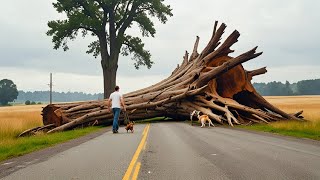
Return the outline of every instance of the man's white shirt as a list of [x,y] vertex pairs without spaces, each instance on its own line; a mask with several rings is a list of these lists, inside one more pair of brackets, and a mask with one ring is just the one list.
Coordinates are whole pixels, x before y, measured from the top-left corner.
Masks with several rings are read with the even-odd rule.
[[113,100],[112,101],[112,108],[121,108],[120,99],[121,101],[122,95],[120,92],[116,91],[112,93],[111,92],[109,99]]

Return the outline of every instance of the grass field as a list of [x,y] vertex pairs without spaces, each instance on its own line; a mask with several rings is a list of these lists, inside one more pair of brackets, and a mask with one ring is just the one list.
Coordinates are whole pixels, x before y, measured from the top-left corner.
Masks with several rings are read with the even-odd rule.
[[302,115],[308,120],[313,121],[320,121],[320,96],[267,96],[264,98],[272,104],[284,111],[290,113],[294,113],[299,111],[302,110],[304,111]]
[[25,106],[21,105],[23,106],[16,106],[0,107],[0,142],[6,140],[14,138],[18,135],[25,130],[34,127],[43,125],[42,124],[42,119],[41,115],[42,107],[45,105],[31,105]]
[[43,105],[30,105],[26,106],[18,106],[0,107],[0,161],[6,160],[6,159],[22,155],[27,153],[47,147],[73,139],[101,129],[101,127],[93,127],[51,134],[48,135],[44,134],[31,137],[17,138],[20,133],[27,129],[42,125],[42,120],[41,113]]
[[243,128],[254,130],[263,131],[269,132],[298,137],[307,138],[318,140],[320,140],[320,96],[267,96],[266,99],[272,104],[284,111],[288,113],[294,113],[303,110],[303,116],[309,122],[285,121],[271,123],[267,125],[256,125],[244,127]]

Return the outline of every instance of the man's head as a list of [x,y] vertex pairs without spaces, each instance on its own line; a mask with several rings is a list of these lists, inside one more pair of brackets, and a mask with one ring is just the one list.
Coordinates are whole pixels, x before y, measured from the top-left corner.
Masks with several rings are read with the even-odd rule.
[[118,91],[119,90],[119,86],[115,86],[115,91]]

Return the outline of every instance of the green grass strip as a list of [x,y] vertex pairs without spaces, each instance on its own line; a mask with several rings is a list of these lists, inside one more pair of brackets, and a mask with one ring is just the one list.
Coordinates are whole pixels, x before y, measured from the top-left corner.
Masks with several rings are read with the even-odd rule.
[[275,127],[271,125],[273,124],[268,125],[264,125],[258,124],[257,125],[245,126],[236,126],[245,129],[257,131],[260,131],[274,133],[283,135],[287,136],[291,136],[301,138],[307,138],[316,140],[320,140],[320,129],[318,128],[300,128],[302,129],[294,128],[287,128]]
[[45,134],[34,136],[18,138],[15,138],[7,139],[2,142],[0,142],[0,161],[19,156],[38,150],[55,145],[56,144],[60,143],[86,135],[90,133],[95,132],[101,129],[102,127],[97,126],[95,127],[90,127],[62,132],[55,133],[51,134]]

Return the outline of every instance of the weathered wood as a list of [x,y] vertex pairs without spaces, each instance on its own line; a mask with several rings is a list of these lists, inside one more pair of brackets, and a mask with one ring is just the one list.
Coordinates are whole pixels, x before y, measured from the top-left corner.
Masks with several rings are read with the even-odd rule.
[[262,75],[260,74],[265,74],[267,71],[266,67],[262,67],[264,68],[255,69],[257,70],[247,71],[248,78],[251,82],[253,76]]
[[196,38],[196,42],[195,42],[193,51],[190,57],[189,62],[193,61],[195,59],[199,56],[199,53],[197,51],[199,43],[199,39],[200,39],[198,35]]
[[46,132],[50,130],[48,129],[51,129],[56,126],[53,124],[49,124],[47,125],[41,126],[29,129],[24,131],[17,136],[20,137],[21,137],[33,135],[37,132],[40,131],[44,131]]

